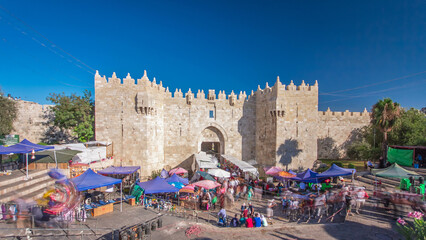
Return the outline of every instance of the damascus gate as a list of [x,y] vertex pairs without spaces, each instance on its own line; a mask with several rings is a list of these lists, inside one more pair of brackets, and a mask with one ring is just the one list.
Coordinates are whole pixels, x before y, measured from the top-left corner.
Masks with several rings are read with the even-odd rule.
[[345,158],[346,146],[350,143],[353,132],[368,124],[370,119],[368,112],[346,112],[318,111],[318,81],[309,84],[303,81],[297,87],[291,80],[287,85],[280,82],[278,77],[270,87],[267,82],[264,88],[259,87],[250,93],[242,92],[237,93],[211,90],[197,90],[193,92],[189,89],[184,94],[181,89],[170,91],[161,81],[157,82],[155,78],[150,81],[145,70],[144,77],[135,80],[129,74],[120,80],[114,72],[110,78],[100,75],[97,70],[95,77],[95,140],[112,142],[116,164],[141,166],[142,175],[150,175],[153,170],[181,166],[189,168],[192,163],[193,155],[202,151],[228,155],[244,161],[255,160],[261,166],[279,166],[290,169],[294,169],[312,167],[315,160],[322,158]]

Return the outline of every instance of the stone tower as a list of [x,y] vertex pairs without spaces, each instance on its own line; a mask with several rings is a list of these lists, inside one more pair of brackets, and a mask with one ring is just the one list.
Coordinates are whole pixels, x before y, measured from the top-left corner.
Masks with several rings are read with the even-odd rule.
[[278,78],[272,88],[267,84],[263,90],[260,85],[256,91],[247,96],[245,92],[227,94],[223,91],[210,90],[206,93],[199,89],[195,95],[190,89],[184,94],[181,89],[176,89],[173,94],[154,78],[150,82],[145,70],[143,78],[135,80],[129,74],[123,79],[118,79],[114,72],[111,78],[102,77],[96,71],[95,80],[95,130],[96,140],[112,142],[116,165],[140,165],[144,176],[150,175],[153,170],[159,170],[165,167],[191,167],[194,153],[202,151],[213,151],[219,154],[228,154],[245,161],[254,159],[262,166],[278,165],[292,170],[311,167],[320,152],[322,157],[329,154],[329,138],[336,136],[333,142],[340,158],[345,155],[345,149],[353,131],[369,123],[368,112],[360,113],[318,112],[318,82],[310,86],[303,81],[298,87],[291,81],[289,85],[282,84]]

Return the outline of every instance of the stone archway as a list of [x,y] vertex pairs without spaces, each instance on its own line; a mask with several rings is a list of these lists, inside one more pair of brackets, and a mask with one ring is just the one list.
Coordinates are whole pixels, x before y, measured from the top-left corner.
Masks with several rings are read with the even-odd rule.
[[218,155],[226,153],[225,152],[225,140],[224,136],[221,131],[217,128],[213,126],[209,126],[204,129],[201,133],[201,135],[198,142],[198,151],[203,151],[209,153],[220,154]]

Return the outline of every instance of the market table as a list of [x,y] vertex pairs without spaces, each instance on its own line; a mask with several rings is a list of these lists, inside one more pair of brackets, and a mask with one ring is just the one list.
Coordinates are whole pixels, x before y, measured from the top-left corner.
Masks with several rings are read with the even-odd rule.
[[113,203],[109,203],[109,204],[98,206],[100,207],[94,208],[92,210],[92,216],[95,217],[108,213],[113,212]]

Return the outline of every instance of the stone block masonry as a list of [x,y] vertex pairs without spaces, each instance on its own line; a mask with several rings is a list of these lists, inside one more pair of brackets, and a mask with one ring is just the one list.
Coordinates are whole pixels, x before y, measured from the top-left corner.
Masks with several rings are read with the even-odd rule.
[[[206,93],[199,89],[196,94],[189,89],[184,95],[181,89],[176,89],[173,93],[154,78],[150,81],[145,70],[143,78],[135,80],[129,74],[123,79],[118,79],[115,73],[108,79],[96,72],[95,79],[95,127],[96,141],[113,141],[115,158],[125,165],[140,165],[142,170],[142,175],[150,175],[152,171],[167,167],[183,166],[188,168],[192,163],[192,155],[200,151],[213,151],[223,154],[227,154],[246,161],[254,159],[261,165],[275,165],[290,169],[294,169],[312,167],[313,162],[318,158],[341,157],[345,156],[345,147],[351,141],[350,134],[353,130],[369,124],[368,113],[346,113],[318,112],[318,83],[310,85],[303,82],[298,87],[291,81],[289,85],[282,84],[278,78],[271,88],[267,83],[264,89],[260,87],[249,95],[244,92],[227,94],[223,91],[210,90]],[[338,148],[338,154],[332,150]]]
[[20,140],[27,139],[32,142],[37,143],[41,142],[44,139],[46,131],[49,129],[48,123],[48,117],[51,112],[50,109],[52,105],[43,105],[33,102],[21,100],[13,100],[17,103],[18,112],[17,117],[13,124],[14,129],[10,134],[16,134],[20,136]]

